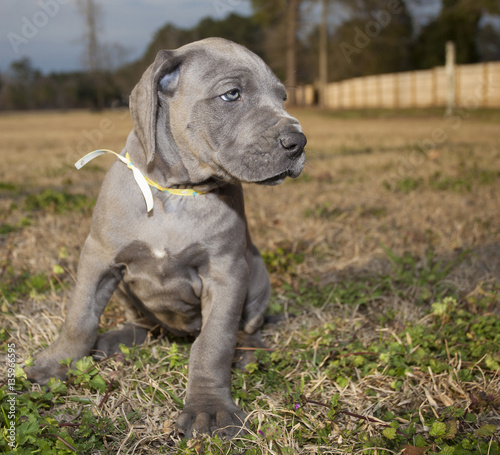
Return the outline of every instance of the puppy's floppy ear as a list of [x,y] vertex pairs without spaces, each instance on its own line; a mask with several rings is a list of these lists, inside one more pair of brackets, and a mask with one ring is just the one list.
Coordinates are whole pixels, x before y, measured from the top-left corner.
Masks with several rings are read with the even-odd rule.
[[180,67],[182,60],[181,56],[177,51],[167,50],[160,50],[157,55],[154,62],[145,72],[138,83],[134,88],[130,96],[130,110],[132,119],[136,133],[145,151],[147,164],[150,164],[154,159],[156,148],[157,118],[159,98],[158,100],[158,91],[160,90],[168,94],[172,94],[177,87],[180,75]]
[[179,79],[180,74],[180,70],[179,66],[172,71],[168,73],[161,78],[159,82],[159,87],[163,92],[168,93],[172,93],[177,87]]

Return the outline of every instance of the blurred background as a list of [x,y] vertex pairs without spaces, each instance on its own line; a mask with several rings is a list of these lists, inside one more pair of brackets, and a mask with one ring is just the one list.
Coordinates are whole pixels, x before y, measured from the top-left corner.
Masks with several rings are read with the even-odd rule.
[[[459,66],[500,60],[500,3],[496,0],[273,0],[168,0],[103,1],[97,0],[33,0],[27,1],[3,0],[0,6],[0,21],[3,39],[0,45],[0,110],[35,109],[107,108],[127,104],[128,94],[160,48],[176,48],[189,42],[211,36],[220,36],[243,44],[262,57],[288,86],[290,104],[319,104],[329,107],[406,107],[444,105],[450,96],[446,93],[445,52],[447,42],[454,42],[454,51],[449,57]],[[500,105],[500,94],[491,90],[499,90],[500,66],[487,65],[477,67],[471,90],[475,89],[481,76],[483,98],[489,98],[490,106]],[[404,73],[398,81],[371,77],[364,86],[332,86],[327,90],[326,84],[360,77]],[[420,102],[412,92],[429,94]],[[460,76],[455,72],[454,88],[460,85]],[[434,69],[435,72],[418,74],[411,72]],[[382,92],[390,92],[391,99],[383,99]]]

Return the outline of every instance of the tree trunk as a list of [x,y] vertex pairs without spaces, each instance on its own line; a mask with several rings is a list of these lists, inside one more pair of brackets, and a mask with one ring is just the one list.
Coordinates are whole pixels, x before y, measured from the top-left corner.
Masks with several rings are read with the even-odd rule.
[[286,84],[288,96],[288,103],[291,107],[296,105],[296,88],[297,84],[296,77],[296,33],[297,27],[298,7],[301,0],[290,0],[288,4],[286,31]]
[[101,111],[104,107],[104,99],[101,54],[97,35],[98,31],[97,24],[99,20],[101,12],[99,5],[95,3],[95,0],[79,0],[78,4],[82,15],[84,17],[86,30],[85,34],[86,46],[86,63],[90,76],[94,84],[96,93],[95,108]]

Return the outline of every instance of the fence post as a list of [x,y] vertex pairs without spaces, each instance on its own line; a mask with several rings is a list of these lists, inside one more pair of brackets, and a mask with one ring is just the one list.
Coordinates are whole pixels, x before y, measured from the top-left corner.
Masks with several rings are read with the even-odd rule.
[[439,106],[438,105],[438,86],[437,88],[438,81],[437,83],[438,77],[438,67],[434,67],[432,70],[432,99],[431,103],[433,107]]
[[482,76],[483,80],[482,93],[482,103],[484,107],[488,107],[488,103],[489,81],[489,63],[482,63],[483,67],[483,72]]
[[393,77],[394,95],[394,108],[399,108],[400,106],[400,101],[399,82],[399,74],[397,73],[393,73]]
[[455,44],[451,41],[446,41],[446,60],[445,69],[446,73],[447,93],[447,100],[446,115],[451,115],[455,107],[456,100],[455,99],[456,95],[455,90]]
[[351,109],[355,107],[355,97],[354,95],[355,91],[354,82],[353,84],[354,79],[351,79],[347,81],[349,97],[348,100],[347,104],[346,102],[348,108],[352,108]]
[[382,80],[382,75],[378,75],[377,77],[376,75],[376,86],[377,94],[376,103],[380,109],[384,107],[383,99]]
[[415,108],[419,107],[418,103],[417,94],[417,78],[416,71],[411,71],[410,76],[410,108]]

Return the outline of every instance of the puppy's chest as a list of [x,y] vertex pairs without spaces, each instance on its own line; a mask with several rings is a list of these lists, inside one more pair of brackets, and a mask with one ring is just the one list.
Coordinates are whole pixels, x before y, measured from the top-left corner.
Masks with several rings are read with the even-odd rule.
[[122,267],[123,281],[136,296],[153,312],[162,311],[169,309],[182,312],[192,311],[193,307],[199,306],[202,292],[202,283],[198,273],[198,265],[205,260],[205,251],[198,245],[190,245],[176,251],[159,246],[154,247],[140,241],[134,241],[121,250],[115,259]]

